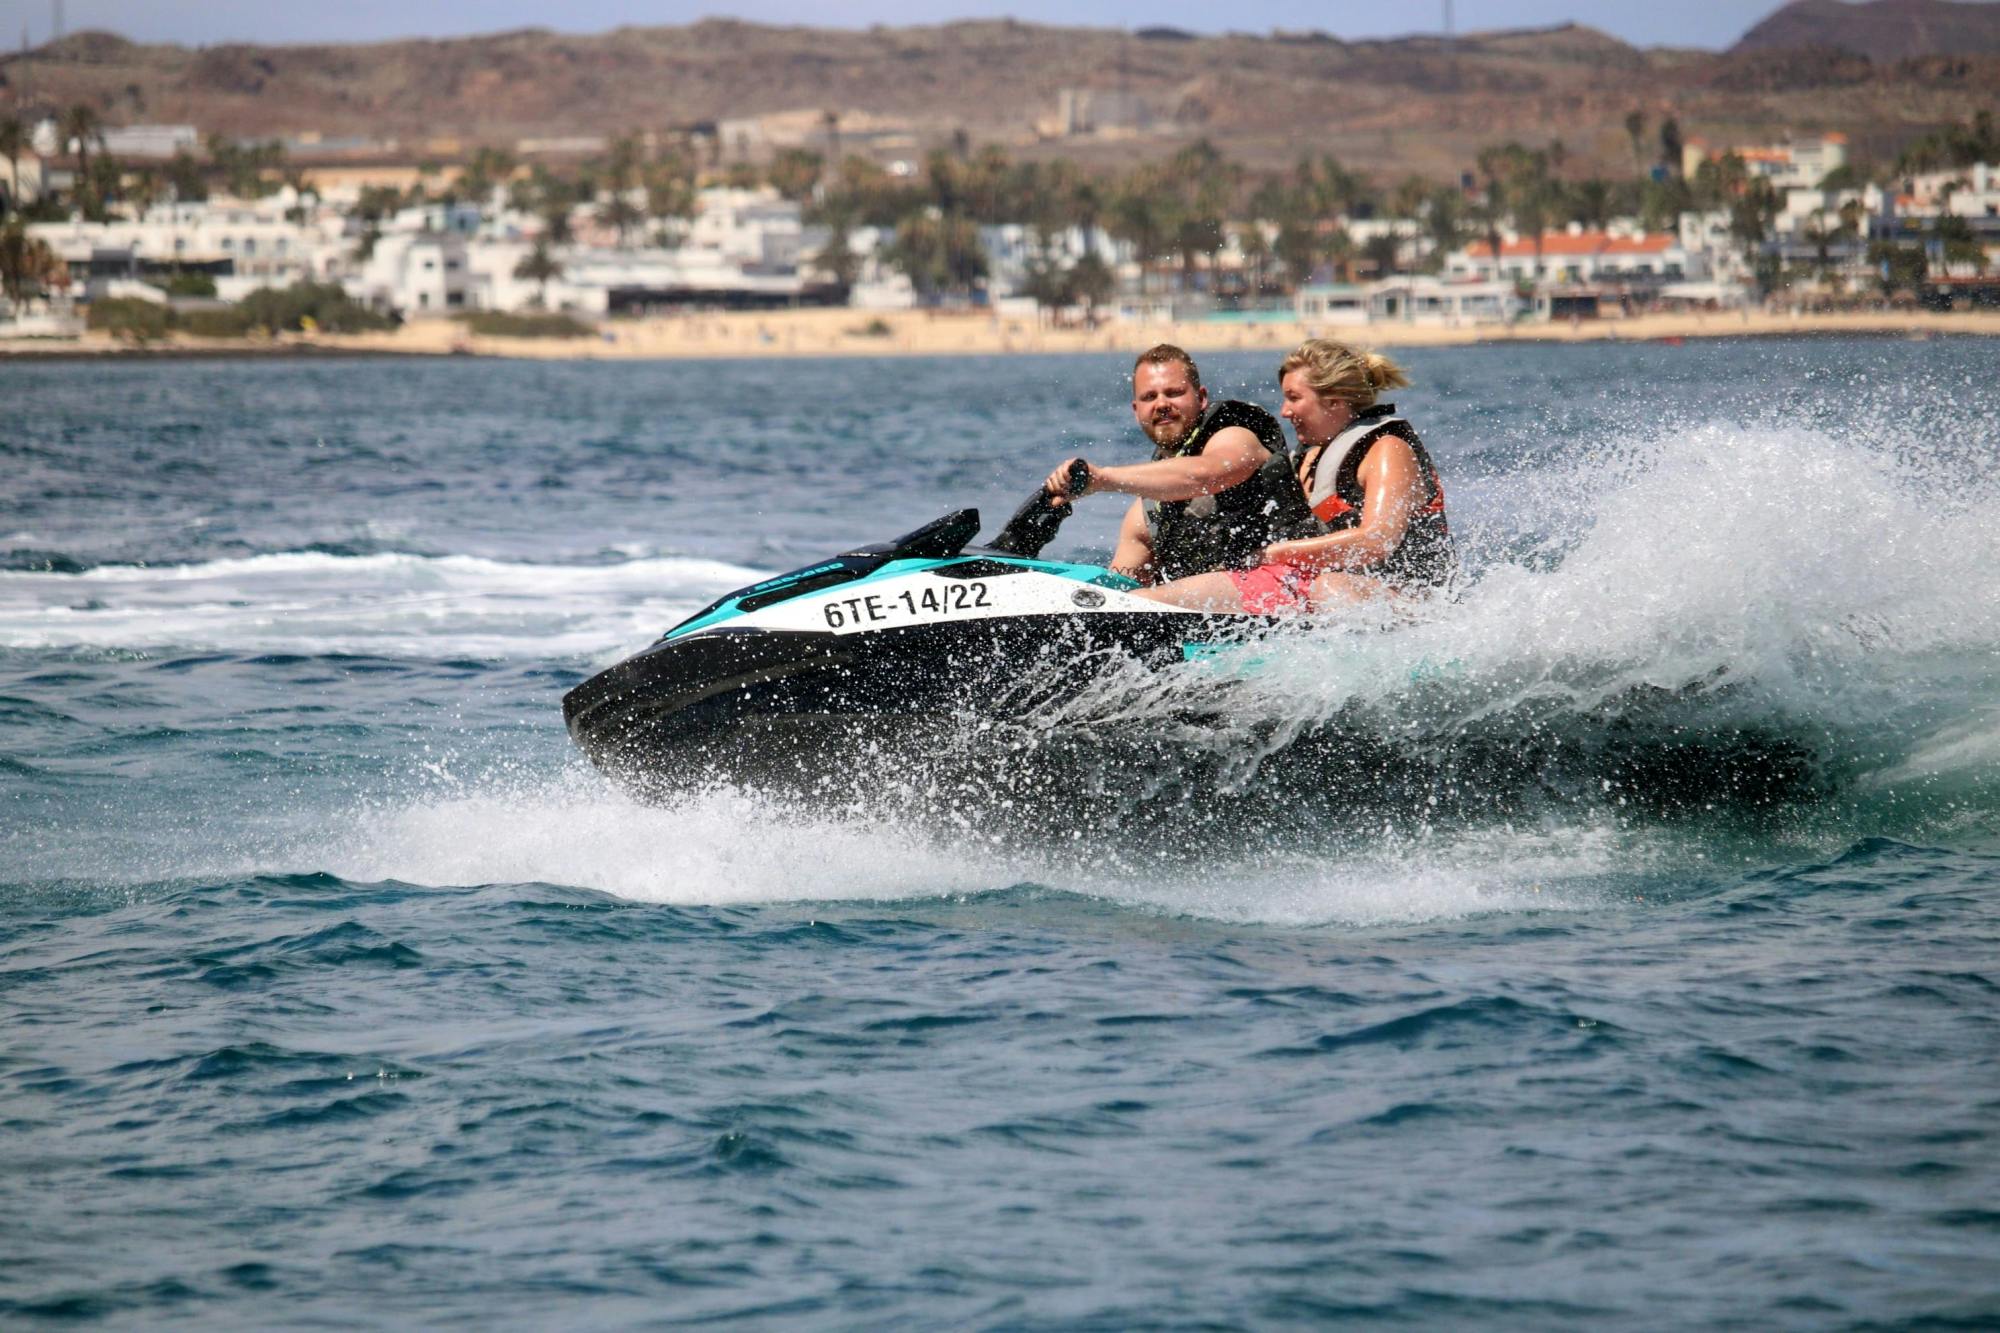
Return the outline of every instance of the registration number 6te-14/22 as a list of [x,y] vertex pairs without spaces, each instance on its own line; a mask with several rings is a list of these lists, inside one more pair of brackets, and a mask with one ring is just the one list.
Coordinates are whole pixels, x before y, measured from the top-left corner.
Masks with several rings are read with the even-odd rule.
[[991,607],[990,590],[983,581],[939,582],[919,589],[830,600],[822,608],[827,627],[834,630],[875,624],[924,614],[947,615]]

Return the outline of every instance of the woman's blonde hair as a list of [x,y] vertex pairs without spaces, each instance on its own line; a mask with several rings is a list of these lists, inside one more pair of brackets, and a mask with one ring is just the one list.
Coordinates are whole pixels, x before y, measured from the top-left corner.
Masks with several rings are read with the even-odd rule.
[[1321,399],[1342,399],[1358,410],[1373,406],[1380,392],[1411,384],[1407,374],[1397,363],[1379,353],[1359,349],[1328,339],[1308,339],[1284,359],[1278,371],[1279,382],[1296,370],[1306,369],[1306,381]]

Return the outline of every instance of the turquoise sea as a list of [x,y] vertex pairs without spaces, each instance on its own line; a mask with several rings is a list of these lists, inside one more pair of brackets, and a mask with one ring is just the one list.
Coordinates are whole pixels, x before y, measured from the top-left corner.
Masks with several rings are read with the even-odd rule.
[[[1061,457],[1141,456],[1118,357],[577,364],[406,360],[0,362],[0,1326],[1990,1328],[2000,1323],[2000,355],[1991,341],[1719,341],[1411,350],[1411,415],[1444,474],[1469,578],[1415,624],[1331,619],[1253,657],[1117,678],[1074,702],[1046,741],[996,738],[987,782],[919,768],[819,802],[718,784],[668,805],[635,804],[577,757],[560,724],[560,696],[729,588],[977,504],[993,529]],[[1213,388],[1273,404],[1274,355],[1203,358]],[[1119,515],[1114,499],[1086,501],[1057,552],[1105,554]],[[1040,744],[1042,781],[1010,787],[998,751]]]

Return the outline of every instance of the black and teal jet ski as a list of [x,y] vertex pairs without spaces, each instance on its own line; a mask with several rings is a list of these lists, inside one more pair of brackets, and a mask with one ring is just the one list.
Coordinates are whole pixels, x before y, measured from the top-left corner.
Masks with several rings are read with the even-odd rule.
[[672,789],[709,781],[807,778],[858,750],[908,739],[943,721],[958,729],[985,720],[1024,719],[1120,662],[1143,666],[1180,662],[1270,626],[1271,617],[1203,614],[1136,597],[1136,582],[1105,567],[1038,558],[1069,509],[1037,491],[989,546],[973,545],[981,523],[977,510],[958,510],[888,543],[864,546],[732,592],[670,629],[650,647],[579,684],[562,699],[568,731],[593,764],[637,790]]

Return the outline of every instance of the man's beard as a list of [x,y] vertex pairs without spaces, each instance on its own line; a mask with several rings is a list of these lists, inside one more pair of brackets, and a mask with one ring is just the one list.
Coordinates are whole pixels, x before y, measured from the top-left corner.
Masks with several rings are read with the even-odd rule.
[[1150,439],[1161,449],[1171,451],[1182,445],[1192,433],[1197,419],[1181,417],[1177,415],[1157,422],[1148,421],[1143,428]]

